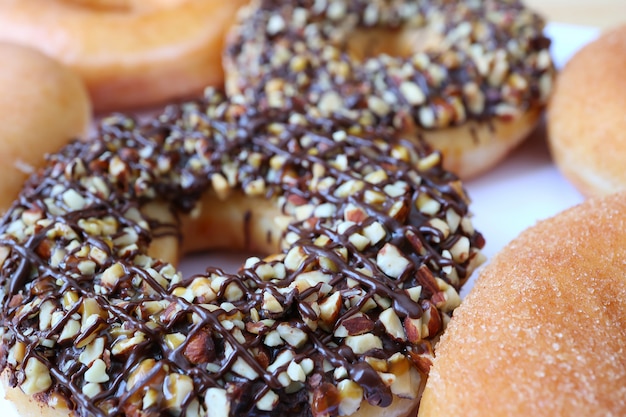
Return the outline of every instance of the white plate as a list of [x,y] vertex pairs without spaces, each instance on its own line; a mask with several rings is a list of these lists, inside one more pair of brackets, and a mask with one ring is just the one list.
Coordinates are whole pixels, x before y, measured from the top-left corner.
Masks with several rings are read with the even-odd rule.
[[[471,208],[476,229],[483,233],[487,242],[484,252],[488,259],[523,230],[540,220],[551,216],[582,201],[582,197],[560,174],[552,162],[545,144],[543,130],[539,129],[534,135],[495,169],[477,179],[465,183],[472,202]],[[592,28],[560,24],[549,24],[547,30],[548,34],[553,40],[552,52],[557,66],[561,67],[577,49],[597,36],[599,30]],[[209,255],[192,257],[183,260],[181,269],[185,275],[202,272],[204,265],[218,265],[229,271],[235,271],[243,261],[243,255],[210,254]],[[13,405],[5,400],[0,385],[0,407],[5,417],[19,417]],[[466,294],[472,283],[471,279],[462,294]]]

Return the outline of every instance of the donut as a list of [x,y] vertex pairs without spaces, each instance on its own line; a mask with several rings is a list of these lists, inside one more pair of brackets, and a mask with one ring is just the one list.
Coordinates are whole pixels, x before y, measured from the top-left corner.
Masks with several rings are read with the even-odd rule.
[[[458,290],[482,260],[483,236],[473,228],[467,193],[458,177],[441,167],[441,155],[410,141],[325,118],[311,119],[298,109],[261,110],[225,99],[220,93],[209,89],[204,99],[171,106],[153,119],[144,122],[116,113],[101,121],[96,137],[86,143],[74,142],[50,157],[47,167],[31,178],[0,224],[0,274],[2,308],[0,360],[4,387],[20,411],[47,416],[51,408],[61,416],[141,415],[232,416],[248,415],[373,416],[383,411],[391,416],[404,416],[416,407],[430,364],[434,345],[460,301]],[[266,257],[250,256],[235,275],[210,266],[203,273],[184,278],[175,266],[181,252],[221,249],[252,249]]]
[[257,0],[242,10],[238,23],[228,32],[224,57],[227,91],[232,96],[240,95],[256,105],[278,108],[290,102],[309,102],[311,114],[352,120],[360,124],[382,125],[427,142],[444,154],[444,166],[463,178],[477,176],[505,157],[534,127],[549,95],[555,71],[549,51],[550,41],[543,34],[544,20],[517,1],[393,1],[302,0],[289,2]]
[[623,359],[626,336],[626,281],[624,277],[624,260],[626,256],[626,195],[622,192],[606,196],[596,196],[528,229],[495,256],[480,272],[476,283],[454,315],[436,350],[436,355],[420,406],[419,417],[454,415],[482,416],[487,409],[490,416],[626,416],[626,364]]
[[100,113],[163,105],[173,100],[202,96],[203,89],[208,85],[222,85],[224,77],[220,58],[225,31],[233,21],[237,9],[246,0],[54,0],[42,2],[36,0],[14,1],[0,1],[0,39],[32,46],[59,60],[79,74],[87,86],[96,111]]
[[84,84],[74,73],[58,62],[31,48],[8,43],[0,42],[0,92],[0,141],[2,148],[0,155],[0,177],[0,215],[5,212],[19,193],[23,183],[29,174],[43,163],[45,153],[56,151],[73,139],[86,136],[91,120],[91,104]]
[[626,189],[626,175],[622,156],[626,149],[626,125],[624,119],[626,108],[626,99],[621,93],[626,87],[626,83],[620,73],[626,64],[626,25],[607,32],[578,51],[563,68],[555,84],[554,95],[549,104],[547,115],[548,141],[553,158],[564,176],[571,181],[584,196],[603,195]]

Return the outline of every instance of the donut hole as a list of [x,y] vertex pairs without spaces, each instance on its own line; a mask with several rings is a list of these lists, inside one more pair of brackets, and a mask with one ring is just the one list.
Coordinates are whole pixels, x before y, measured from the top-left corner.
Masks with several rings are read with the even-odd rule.
[[[280,242],[288,219],[281,214],[276,202],[266,198],[245,196],[242,192],[234,192],[226,198],[220,198],[214,193],[206,193],[200,200],[195,210],[191,213],[178,219],[173,216],[165,204],[161,203],[145,206],[143,210],[144,214],[152,220],[165,225],[180,223],[181,238],[170,233],[161,233],[155,229],[155,238],[150,245],[149,252],[150,256],[178,265],[187,258],[193,262],[185,262],[184,275],[204,272],[207,266],[222,268],[227,272],[236,272],[250,256],[264,257],[280,251]],[[280,225],[276,222],[285,219]]]
[[423,27],[418,27],[406,25],[398,29],[384,28],[364,28],[356,29],[354,35],[347,38],[346,49],[350,57],[355,60],[362,61],[382,55],[387,55],[407,59],[418,53],[433,50],[439,45],[442,40],[442,36],[427,28]]
[[208,266],[221,269],[225,274],[236,274],[249,258],[258,256],[257,253],[242,251],[244,252],[225,250],[192,253],[185,255],[178,265],[178,269],[184,278],[189,278],[198,275],[205,274]]

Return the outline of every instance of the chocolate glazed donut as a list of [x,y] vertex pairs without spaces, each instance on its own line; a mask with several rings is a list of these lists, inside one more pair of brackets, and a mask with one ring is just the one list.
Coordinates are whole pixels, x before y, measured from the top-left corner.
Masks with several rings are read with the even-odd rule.
[[[295,111],[255,111],[226,101],[217,93],[209,92],[204,100],[169,108],[155,119],[141,125],[131,118],[116,114],[102,121],[97,137],[86,143],[73,143],[50,157],[47,166],[29,181],[0,224],[0,281],[2,290],[1,361],[5,388],[22,413],[86,416],[154,416],[158,415],[211,416],[320,416],[388,414],[404,415],[416,406],[429,368],[434,344],[460,301],[458,290],[482,259],[483,237],[471,227],[468,198],[459,179],[442,169],[440,155],[410,142],[353,126],[346,130],[338,120],[309,118]],[[205,273],[183,278],[173,265],[179,252],[217,247],[254,248],[273,255],[263,259],[250,257],[235,275],[210,266]]]
[[533,129],[550,93],[555,73],[549,51],[550,42],[543,33],[544,20],[516,0],[455,1],[303,0],[286,2],[274,0],[256,0],[240,15],[239,24],[229,32],[224,56],[227,90],[231,96],[240,95],[251,103],[278,109],[290,102],[302,100],[310,104],[308,111],[312,114],[339,117],[370,125],[384,125],[413,137],[421,137],[444,154],[444,166],[464,178],[478,175],[496,164]]

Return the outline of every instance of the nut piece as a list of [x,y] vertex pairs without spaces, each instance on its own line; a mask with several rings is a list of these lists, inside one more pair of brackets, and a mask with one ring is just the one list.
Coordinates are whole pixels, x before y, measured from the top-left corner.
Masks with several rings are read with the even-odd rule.
[[23,342],[17,341],[14,346],[10,349],[8,359],[8,363],[14,366],[23,362],[26,350],[26,346]]
[[284,311],[283,307],[273,294],[264,291],[263,296],[263,301],[262,308],[267,311],[271,313],[281,313]]
[[288,376],[289,376],[292,381],[297,382],[305,382],[306,378],[306,374],[304,369],[302,365],[292,361],[289,365],[287,369]]
[[[82,311],[81,332],[85,332],[97,322],[101,318],[105,318],[106,314],[100,307],[98,303],[95,299],[85,299],[83,302]],[[90,342],[84,343],[86,344]]]
[[230,403],[227,396],[227,390],[220,388],[209,388],[205,394],[205,408],[207,411],[206,417],[228,417],[230,414]]
[[[256,379],[259,375],[248,362],[241,357],[237,357],[232,366],[232,371],[237,374],[241,376],[250,380]],[[226,343],[224,353],[226,357],[230,357],[236,353],[230,343]]]
[[59,336],[58,342],[60,343],[66,341],[73,339],[80,331],[80,323],[76,320],[71,319],[68,320]]
[[296,348],[300,348],[305,344],[308,339],[307,333],[297,327],[293,327],[286,323],[282,323],[278,325],[277,330],[281,338],[290,345]]
[[85,381],[89,383],[99,383],[106,382],[110,379],[106,371],[106,366],[105,362],[101,359],[96,359],[88,370],[84,374]]
[[0,267],[1,267],[9,256],[10,254],[10,250],[9,248],[5,246],[1,246],[0,249]]
[[346,337],[345,342],[348,347],[350,347],[355,354],[362,354],[373,349],[383,349],[382,340],[374,334],[368,333],[366,334]]
[[147,377],[152,374],[154,369],[156,365],[156,360],[151,358],[142,360],[133,370],[129,375],[127,381],[126,387],[127,391],[131,391],[136,384],[162,383],[164,377],[162,369],[154,375],[149,379]]
[[413,319],[407,316],[404,321],[404,325],[406,333],[407,339],[412,343],[418,343],[422,338],[423,327],[422,324],[422,318]]
[[389,372],[396,376],[390,387],[392,393],[402,398],[407,398],[414,399],[418,393],[421,382],[421,376],[417,370],[405,356],[400,353],[397,353],[389,359]]
[[344,416],[349,416],[355,413],[359,408],[363,399],[363,390],[356,382],[346,379],[339,382],[337,386],[340,394],[339,411],[339,415]]
[[418,85],[412,82],[404,81],[400,86],[400,91],[410,105],[414,106],[422,104],[425,102],[426,96]]
[[83,394],[90,398],[94,397],[102,391],[100,384],[96,383],[88,383],[83,386],[82,391]]
[[342,326],[346,329],[347,335],[354,336],[364,334],[370,332],[374,329],[375,325],[373,321],[368,317],[360,313],[358,313],[353,316],[347,319],[342,322]]
[[[100,358],[103,354],[105,345],[105,338],[97,338],[90,343],[83,351],[79,356],[79,361],[85,365],[92,366],[92,364],[95,360]],[[89,382],[95,382],[94,380]]]
[[111,352],[114,355],[123,355],[135,346],[136,346],[142,343],[146,340],[145,334],[139,331],[137,331],[132,337],[128,338],[123,338],[117,341],[112,347]]
[[380,269],[387,275],[393,278],[399,278],[410,265],[410,261],[404,257],[396,246],[389,243],[386,243],[377,255],[376,262]]
[[189,376],[176,373],[172,373],[165,377],[163,384],[163,393],[165,400],[165,405],[169,408],[173,409],[179,412],[181,411],[185,400],[193,391],[193,380]]
[[52,314],[56,307],[54,303],[50,300],[47,300],[40,306],[39,311],[39,329],[43,331],[47,329],[51,326],[52,320]]
[[275,393],[270,390],[262,397],[256,403],[256,405],[259,410],[268,411],[272,411],[278,403],[280,397]]
[[105,270],[102,275],[101,280],[102,284],[109,288],[114,288],[119,281],[125,274],[124,267],[119,263],[115,263]]
[[52,380],[46,366],[36,357],[29,358],[24,371],[25,371],[26,378],[20,387],[25,394],[32,395],[46,391],[52,384]]
[[341,309],[342,301],[340,292],[336,292],[319,303],[319,307],[320,311],[319,315],[323,322],[327,324],[333,324],[336,320],[339,315]]
[[393,308],[388,308],[379,314],[379,319],[385,328],[387,332],[392,338],[404,341],[406,340],[406,336],[400,319],[396,313]]
[[[207,330],[201,330],[192,337],[187,344],[184,350],[184,356],[193,364],[207,363],[215,359],[215,350],[213,340],[209,331]],[[170,334],[170,341],[172,340],[172,336]]]

